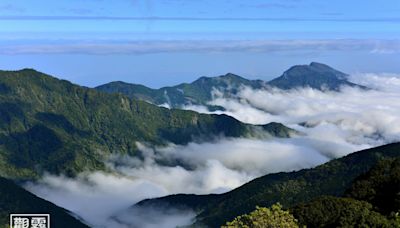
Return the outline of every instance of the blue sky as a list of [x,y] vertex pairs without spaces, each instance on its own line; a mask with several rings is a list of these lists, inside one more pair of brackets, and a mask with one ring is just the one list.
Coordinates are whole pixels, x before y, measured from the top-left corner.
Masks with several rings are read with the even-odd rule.
[[396,0],[377,1],[373,0],[331,1],[303,0],[198,0],[194,1],[184,0],[113,0],[1,0],[0,5],[0,69],[34,68],[83,85],[93,86],[110,81],[117,80],[139,83],[154,87],[192,81],[202,75],[213,76],[230,72],[237,73],[249,78],[269,79],[280,75],[286,68],[296,64],[303,64],[313,61],[324,62],[346,72],[400,72],[400,1]]

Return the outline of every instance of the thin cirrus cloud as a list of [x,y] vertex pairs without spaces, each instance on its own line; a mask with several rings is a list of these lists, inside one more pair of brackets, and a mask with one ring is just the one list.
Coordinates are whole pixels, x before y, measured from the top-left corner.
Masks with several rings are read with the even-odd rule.
[[278,21],[316,21],[351,22],[393,22],[400,23],[400,17],[384,17],[368,18],[360,17],[348,18],[326,17],[318,18],[320,17],[171,17],[149,16],[143,17],[121,16],[81,16],[59,15],[55,16],[39,15],[19,15],[17,16],[11,15],[9,16],[0,16],[0,20],[112,20],[135,21]]
[[311,51],[315,52],[324,51],[365,51],[371,53],[385,54],[400,53],[400,40],[377,40],[373,39],[369,40],[361,39],[322,39],[320,40],[140,40],[127,40],[123,41],[119,40],[42,40],[44,41],[28,40],[0,41],[0,54],[7,55],[30,54],[91,54],[95,55],[114,54],[139,54],[193,52],[242,52],[271,53],[278,52]]

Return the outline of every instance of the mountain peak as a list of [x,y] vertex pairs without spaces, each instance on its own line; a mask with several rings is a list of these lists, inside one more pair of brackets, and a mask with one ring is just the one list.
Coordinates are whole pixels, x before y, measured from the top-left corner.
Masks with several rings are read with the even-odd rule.
[[229,73],[227,73],[221,77],[241,77],[233,73],[227,72]]
[[5,73],[9,72],[14,73],[35,73],[35,74],[37,73],[44,74],[32,68],[22,68],[24,69],[14,70],[0,70],[0,71]]
[[236,82],[240,83],[248,80],[240,76],[233,73],[227,73],[224,75],[222,75],[214,77],[209,77],[203,76],[194,81],[192,84],[208,82],[209,83],[221,81],[225,81]]
[[18,71],[34,72],[40,72],[36,70],[37,69],[31,68],[24,68]]
[[315,76],[334,76],[339,78],[337,79],[343,79],[348,75],[335,69],[325,64],[320,63],[316,62],[312,62],[308,65],[296,65],[290,68],[286,71],[284,72],[284,76],[288,77],[289,76],[306,76],[311,74]]
[[240,76],[233,73],[228,73],[226,74],[218,77],[220,78],[232,80],[246,80],[246,79]]
[[332,68],[325,64],[317,62],[311,62],[309,65],[309,66],[314,67],[323,67],[332,69]]
[[283,89],[290,89],[298,87],[310,87],[316,89],[320,89],[339,90],[341,86],[359,86],[352,83],[347,80],[348,75],[333,68],[325,64],[320,63],[316,62],[312,62],[308,65],[297,65],[290,68],[284,72],[282,76],[279,77],[268,82],[269,85]]

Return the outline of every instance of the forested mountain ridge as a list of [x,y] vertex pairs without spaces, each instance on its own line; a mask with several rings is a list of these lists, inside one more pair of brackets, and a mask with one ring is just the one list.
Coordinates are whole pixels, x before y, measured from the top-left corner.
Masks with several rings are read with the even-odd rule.
[[210,139],[215,136],[224,135],[228,137],[239,137],[251,135],[254,130],[261,130],[272,135],[287,137],[292,130],[282,125],[274,123],[263,126],[255,126],[244,124],[231,117],[224,115],[211,115],[201,114],[190,111],[161,108],[143,101],[132,99],[120,94],[109,94],[73,84],[67,81],[58,79],[31,69],[25,69],[18,71],[0,71],[0,171],[3,176],[23,178],[33,178],[43,171],[73,175],[84,170],[95,170],[104,169],[103,159],[113,153],[135,155],[137,151],[136,142],[147,142],[153,145],[164,145],[170,142],[177,144],[185,144],[194,140]]
[[[152,89],[142,85],[126,83],[121,81],[108,83],[94,88],[98,90],[109,93],[121,93],[133,98],[141,99],[158,105],[166,104],[172,107],[178,108],[186,104],[196,104],[207,105],[207,102],[212,99],[212,93],[216,90],[222,91],[226,94],[234,94],[243,86],[248,86],[255,89],[263,88],[265,86],[265,82],[258,80],[248,80],[232,73],[227,73],[227,74],[215,77],[201,77],[191,83],[184,83],[174,86],[157,89]],[[211,107],[209,108],[222,108],[220,107]]]
[[377,163],[367,172],[362,174],[352,181],[350,186],[341,197],[325,196],[316,198],[309,202],[300,204],[289,209],[302,225],[307,225],[307,227],[400,227],[400,157],[392,158],[382,159]]

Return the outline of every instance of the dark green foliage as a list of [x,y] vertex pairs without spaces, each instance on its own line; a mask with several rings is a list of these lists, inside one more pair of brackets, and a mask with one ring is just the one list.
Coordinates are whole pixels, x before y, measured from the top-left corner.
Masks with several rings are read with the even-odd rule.
[[312,200],[311,202],[300,204],[292,208],[291,211],[299,221],[300,223],[309,227],[398,227],[400,224],[396,215],[400,209],[400,158],[394,158],[392,159],[384,159],[380,161],[367,172],[362,174],[353,181],[350,188],[346,191],[345,196],[350,198],[328,197],[323,197]]
[[11,152],[8,157],[8,161],[18,167],[26,168],[28,167],[33,168],[36,164],[40,164],[41,160],[46,160],[48,156],[52,156],[52,154],[57,152],[57,150],[62,148],[63,144],[54,131],[42,125],[35,125],[27,131],[22,133],[13,133],[4,141],[5,148]]
[[8,126],[6,125],[12,124],[10,123],[15,119],[20,121],[24,119],[24,115],[23,111],[18,104],[13,103],[9,102],[2,102],[4,103],[0,103],[0,121],[1,119],[0,126],[3,127],[3,128]]
[[76,228],[85,227],[89,227],[75,218],[67,211],[47,201],[36,196],[20,187],[13,182],[4,178],[0,177],[0,227],[8,227],[9,221],[9,216],[11,213],[16,214],[20,213],[21,214],[50,214],[51,227],[64,228],[69,228],[73,227]]
[[305,225],[310,228],[329,227],[383,227],[392,227],[391,221],[390,221],[384,216],[373,210],[373,206],[366,202],[348,198],[344,198],[329,196],[324,196],[303,204],[300,204],[291,209],[291,213],[296,217],[301,225]]
[[12,90],[7,86],[7,85],[0,83],[0,94],[6,94]]
[[[0,94],[0,174],[14,178],[33,178],[43,171],[72,175],[85,170],[105,170],[103,160],[112,153],[137,155],[137,142],[146,142],[156,145],[164,145],[171,141],[177,144],[185,144],[193,140],[207,139],[221,135],[232,137],[246,136],[252,134],[254,126],[244,124],[231,117],[224,115],[209,115],[188,111],[162,108],[145,102],[129,98],[120,94],[108,94],[72,84],[68,81],[60,80],[30,69],[16,71],[0,71],[0,84],[5,92]],[[282,126],[282,131],[291,130]]]
[[81,131],[77,128],[62,115],[60,115],[52,113],[37,113],[35,116],[36,119],[41,121],[45,125],[57,128],[62,129],[67,133],[72,134],[76,134],[80,136],[89,136],[89,132]]
[[[342,196],[356,178],[370,169],[380,160],[386,158],[395,158],[400,156],[400,143],[395,143],[354,153],[339,159],[336,159],[315,168],[302,170],[295,172],[270,174],[256,179],[242,186],[227,193],[218,195],[211,195],[209,199],[205,196],[201,196],[202,200],[197,199],[196,195],[191,195],[186,198],[181,195],[177,196],[171,196],[158,199],[145,201],[145,204],[169,203],[173,205],[182,204],[188,206],[200,212],[198,216],[198,223],[204,223],[213,227],[219,226],[239,215],[248,213],[252,211],[256,205],[264,207],[268,207],[277,202],[279,202],[287,208],[302,203],[307,202],[317,197],[325,195]],[[185,198],[184,202],[180,202],[174,197]]]
[[361,88],[365,88],[365,87],[357,85],[348,81],[347,78],[349,76],[324,64],[314,62],[309,65],[299,65],[291,67],[289,70],[285,71],[283,75],[279,77],[268,82],[268,85],[280,88],[281,89],[291,89],[299,87],[308,87],[316,89],[339,90],[341,86],[355,86]]
[[243,215],[236,217],[232,222],[227,222],[225,226],[222,226],[222,228],[299,228],[297,221],[289,211],[283,210],[281,205],[278,203],[273,205],[269,208],[261,207],[255,207],[257,209],[248,214]]
[[383,214],[388,215],[393,213],[400,212],[400,158],[395,159],[388,159],[380,162],[369,171],[357,178],[350,188],[346,192],[346,196],[356,199],[366,201],[374,205],[376,210]]

